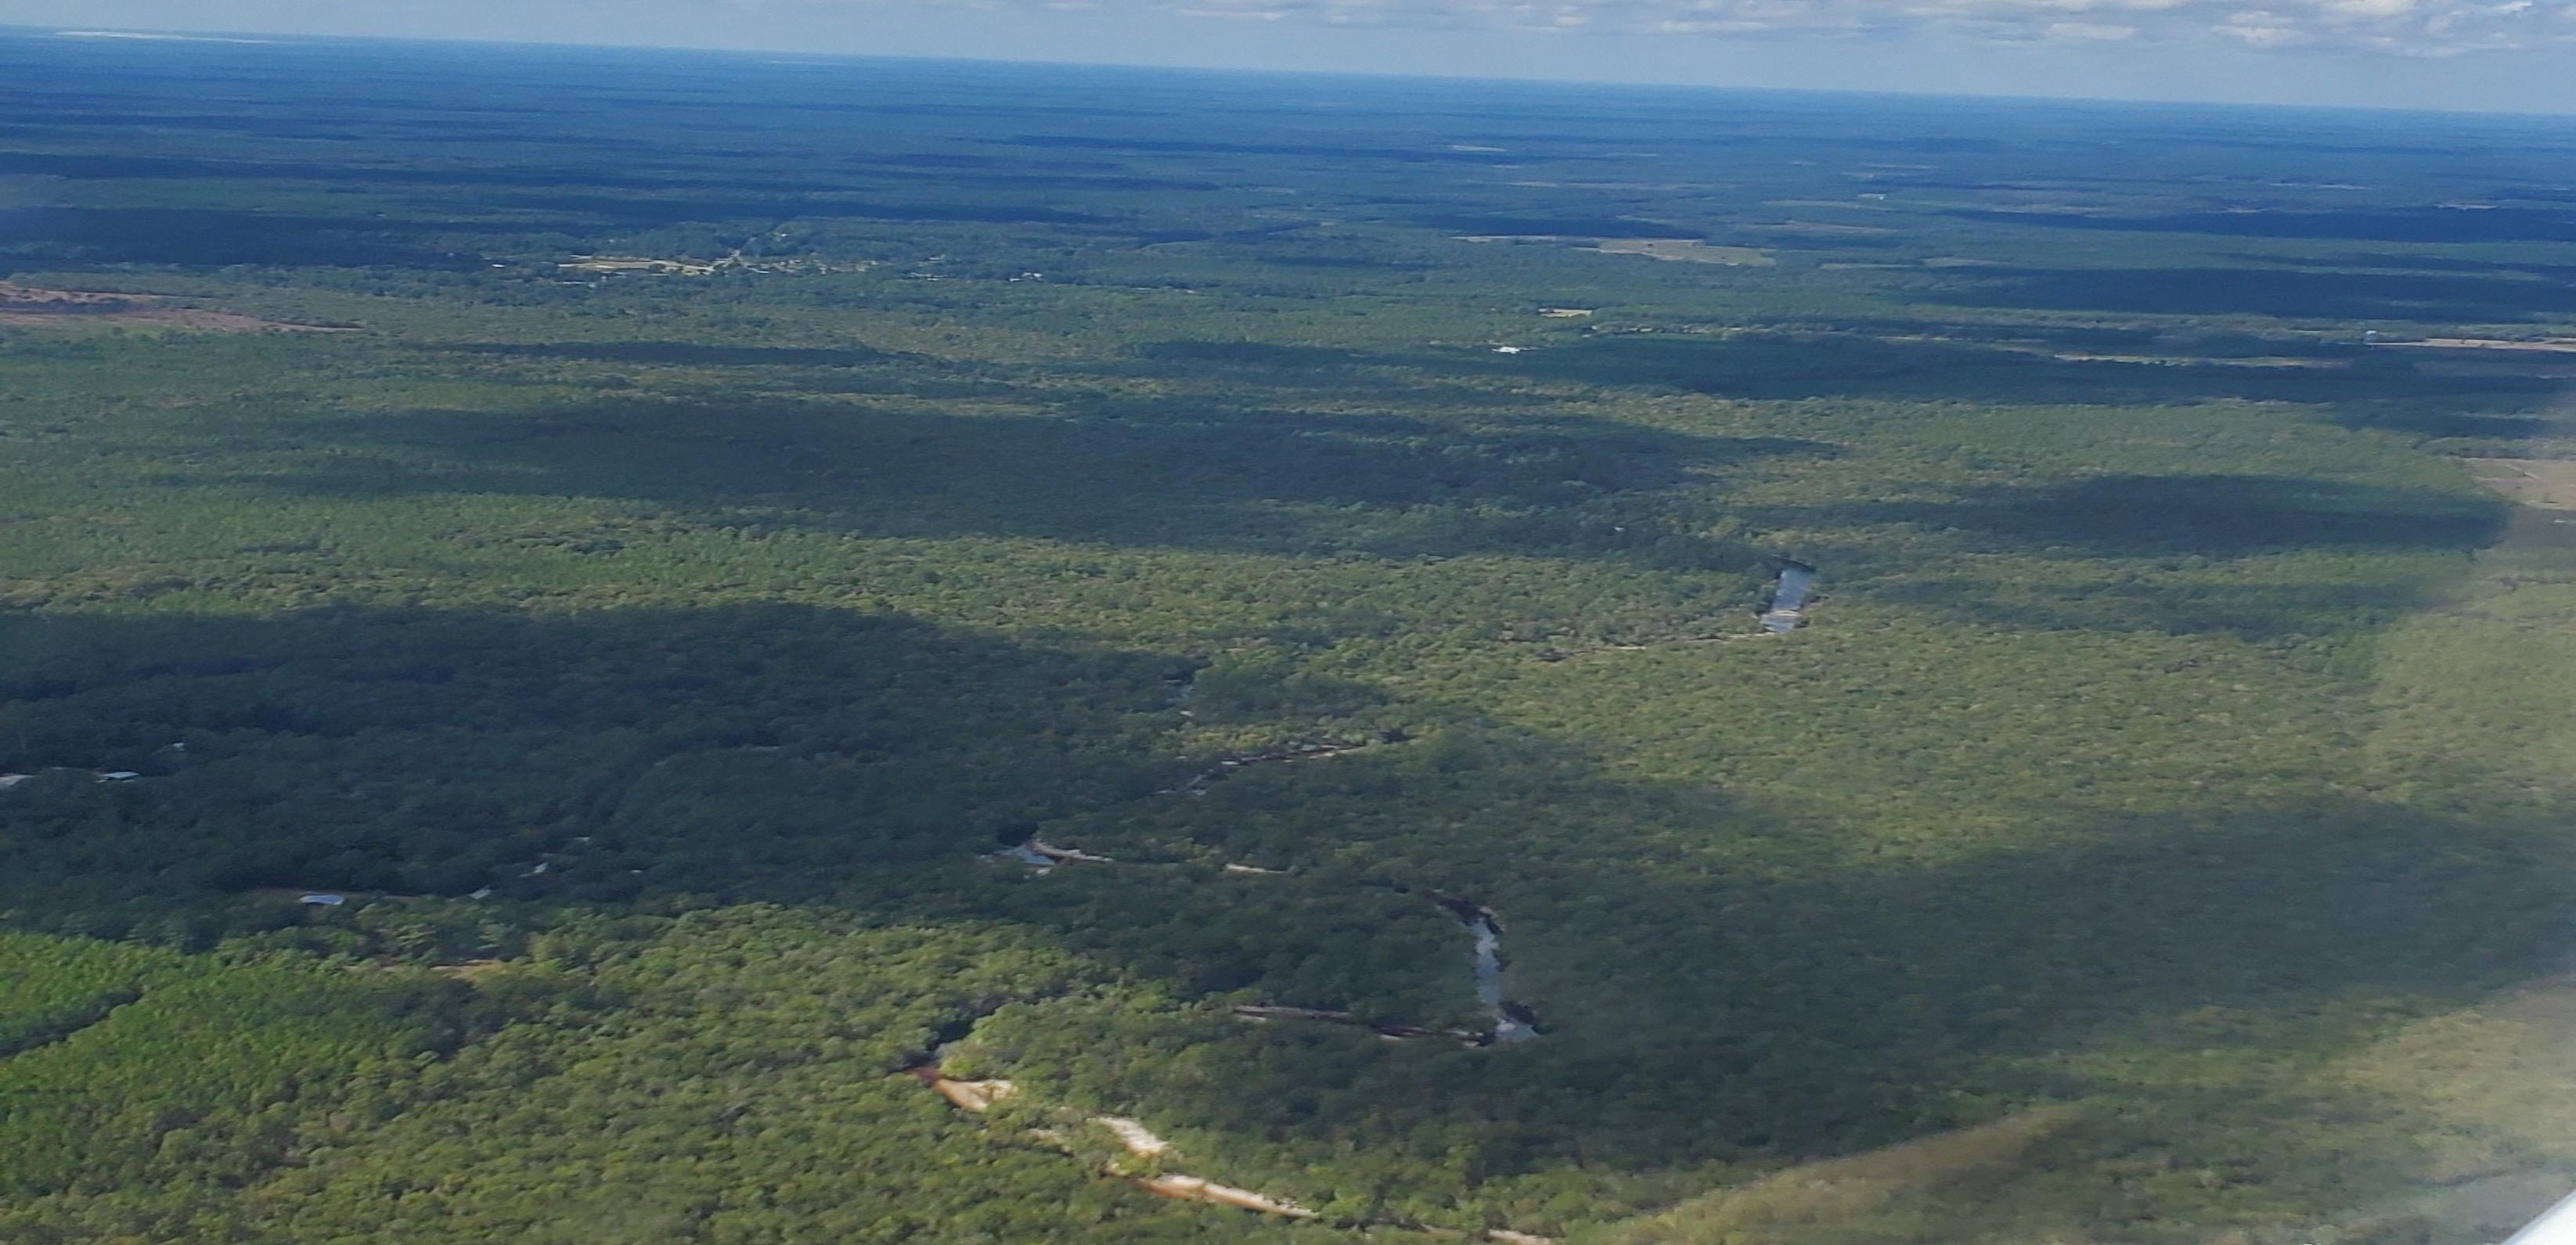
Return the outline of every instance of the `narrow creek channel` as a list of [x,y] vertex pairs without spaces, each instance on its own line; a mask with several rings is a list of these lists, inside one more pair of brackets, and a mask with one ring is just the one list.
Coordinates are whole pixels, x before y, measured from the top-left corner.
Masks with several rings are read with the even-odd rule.
[[[1529,1007],[1507,997],[1505,983],[1508,962],[1502,950],[1503,927],[1495,913],[1478,901],[1434,892],[1428,896],[1469,932],[1473,940],[1472,967],[1475,997],[1493,1019],[1491,1029],[1482,1033],[1398,1024],[1369,1023],[1346,1011],[1296,1006],[1237,1006],[1232,1010],[1240,1018],[1261,1023],[1289,1017],[1368,1026],[1384,1037],[1397,1040],[1440,1035],[1454,1037],[1473,1046],[1512,1045],[1541,1036],[1537,1015]],[[1055,846],[1035,837],[992,853],[993,857],[1026,865],[1041,876],[1067,863],[1117,864],[1113,858]],[[1225,874],[1282,876],[1288,871],[1231,863],[1221,866]]]
[[[1261,1023],[1294,1018],[1368,1027],[1390,1041],[1440,1036],[1477,1048],[1526,1042],[1540,1035],[1537,1017],[1527,1007],[1508,998],[1502,924],[1494,912],[1477,900],[1431,891],[1427,895],[1471,934],[1474,989],[1480,1005],[1493,1016],[1490,1032],[1368,1022],[1350,1012],[1302,1007],[1238,1005],[1231,1009],[1236,1018]],[[1295,1201],[1168,1170],[1139,1170],[1121,1161],[1097,1171],[1163,1197],[1222,1205],[1290,1220],[1322,1220],[1320,1213]],[[940,1070],[951,1045],[965,1036],[973,1020],[941,1030],[925,1059],[903,1070],[965,1112],[981,1115],[1019,1090],[1013,1080],[953,1080]],[[1395,1230],[1437,1238],[1469,1238],[1509,1245],[1557,1245],[1550,1238],[1506,1228],[1460,1229],[1394,1219],[1335,1220],[1334,1226],[1364,1232]],[[1051,844],[1034,835],[991,854],[1045,874],[1070,863],[1116,866],[1113,858]],[[1158,1164],[1173,1147],[1133,1117],[1094,1115],[1066,1120],[1109,1130],[1130,1158]],[[1347,746],[1307,744],[1289,750],[1232,759],[1193,786],[1193,791],[1241,764],[1333,755]],[[1029,1134],[1069,1154],[1078,1152],[1063,1127],[1038,1127]],[[1221,868],[1226,874],[1285,875],[1285,870],[1229,862]]]
[[1813,597],[1816,569],[1810,565],[1792,560],[1785,563],[1779,575],[1770,602],[1760,616],[1760,621],[1765,630],[1772,634],[1783,634],[1801,626],[1806,606]]
[[1531,1040],[1539,1035],[1534,1015],[1524,1006],[1507,998],[1504,987],[1506,963],[1501,947],[1502,929],[1493,911],[1471,900],[1440,897],[1437,901],[1454,915],[1474,937],[1474,978],[1478,1001],[1495,1017],[1489,1040],[1491,1044],[1506,1045]]
[[1535,1025],[1523,1017],[1523,1009],[1506,999],[1503,992],[1503,964],[1500,952],[1500,932],[1489,919],[1480,919],[1468,925],[1475,936],[1476,978],[1479,1001],[1494,1014],[1493,1041],[1498,1044],[1510,1044],[1529,1040],[1538,1036]]

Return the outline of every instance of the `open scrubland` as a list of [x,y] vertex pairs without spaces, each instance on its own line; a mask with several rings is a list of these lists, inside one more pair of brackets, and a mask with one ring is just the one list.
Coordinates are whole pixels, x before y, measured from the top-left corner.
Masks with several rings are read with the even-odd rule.
[[[1553,1239],[1590,1242],[2465,1242],[2495,1239],[2576,1184],[2568,775],[2576,772],[2576,516],[2561,343],[2576,335],[2576,132],[2544,121],[1212,77],[919,63],[336,44],[120,44],[0,35],[0,772],[0,1164],[0,1240],[293,1242]],[[1806,570],[1815,593],[1777,634],[1759,616]]]

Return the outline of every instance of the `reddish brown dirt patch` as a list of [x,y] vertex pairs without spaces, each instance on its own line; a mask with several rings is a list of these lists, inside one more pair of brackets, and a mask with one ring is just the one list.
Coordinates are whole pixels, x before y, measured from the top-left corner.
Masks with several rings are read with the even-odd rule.
[[207,332],[353,332],[357,329],[275,322],[233,312],[173,305],[160,295],[40,289],[0,281],[0,325],[34,325],[74,323],[141,324]]

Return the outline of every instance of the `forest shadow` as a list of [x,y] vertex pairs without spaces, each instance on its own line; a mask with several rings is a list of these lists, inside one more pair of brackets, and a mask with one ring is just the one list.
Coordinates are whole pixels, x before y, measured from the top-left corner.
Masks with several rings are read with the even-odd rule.
[[[1032,391],[1033,378],[1010,370],[966,364],[854,342],[825,345],[778,345],[650,339],[602,341],[466,342],[415,347],[428,364],[452,375],[459,359],[484,358],[495,362],[474,374],[476,383],[619,394],[629,401],[698,403],[713,406],[844,397],[895,397],[933,401],[996,400],[1024,406],[1041,395]],[[1090,408],[1079,402],[1061,402],[1067,414]]]
[[[1737,465],[1766,458],[1832,453],[1831,447],[1798,439],[1698,436],[1579,417],[1488,417],[1468,426],[1395,415],[1233,408],[1177,401],[1090,406],[1066,416],[977,416],[776,399],[697,403],[637,398],[525,413],[439,410],[297,422],[288,434],[299,445],[340,447],[325,466],[251,479],[266,488],[345,497],[438,493],[626,498],[664,507],[706,525],[907,537],[1010,535],[1146,546],[1304,554],[1357,550],[1397,557],[1497,552],[1680,559],[1734,567],[1739,552],[1657,521],[1657,498]],[[196,474],[182,483],[241,479]]]
[[[626,226],[654,228],[685,224],[768,223],[793,219],[860,219],[928,224],[957,223],[1113,227],[1128,223],[1120,218],[1053,207],[991,203],[865,201],[800,194],[769,197],[651,194],[617,196],[570,193],[502,193],[477,196],[479,205],[576,215]],[[520,227],[534,233],[545,226],[531,223]]]
[[771,198],[683,196],[638,192],[626,195],[497,192],[420,199],[421,217],[405,218],[365,212],[261,211],[215,208],[45,206],[0,208],[0,237],[8,238],[8,251],[59,265],[151,264],[202,267],[253,265],[286,268],[329,266],[464,272],[486,269],[492,261],[485,250],[557,252],[571,239],[592,239],[583,246],[612,246],[611,233],[687,225],[745,228],[798,219],[1041,226],[1118,236],[1146,236],[1148,226],[1114,217],[1040,206],[856,200],[787,194]]
[[2558,281],[2493,277],[2243,268],[2097,269],[2033,269],[1982,269],[1919,301],[1943,305],[2194,316],[2255,315],[2289,318],[2393,320],[2467,324],[2561,320],[2576,312],[2576,290]]
[[1919,609],[1963,623],[2017,630],[2110,632],[2148,630],[2172,635],[2225,634],[2253,641],[2337,635],[2377,627],[2425,603],[2424,591],[2411,585],[2334,583],[2209,583],[2175,575],[2149,580],[2075,585],[2026,583],[1933,574],[1872,583],[1866,590],[1870,599]]
[[50,263],[309,266],[375,266],[447,271],[479,270],[488,262],[481,255],[434,246],[433,239],[539,231],[530,225],[472,220],[399,220],[368,216],[336,216],[215,209],[55,207],[0,208],[0,236],[9,239],[7,254],[36,256]]
[[[1243,384],[1257,386],[1277,399],[1292,394],[1336,405],[1322,420],[1392,427],[1415,416],[1356,414],[1347,408],[1353,401],[1382,401],[1390,406],[1435,407],[1484,413],[1555,408],[1560,400],[1550,395],[1486,383],[1463,383],[1444,375],[1453,362],[1314,345],[1184,339],[1143,344],[1118,361],[1089,363],[1070,376],[1063,369],[953,360],[853,343],[826,345],[767,345],[654,340],[444,344],[419,347],[426,354],[452,353],[514,359],[670,367],[651,384],[658,398],[733,404],[741,399],[864,394],[940,399],[995,398],[1048,408],[1071,419],[1149,423],[1208,423],[1232,417],[1271,418],[1289,414],[1250,405],[1236,393]],[[493,377],[528,386],[573,383],[621,387],[627,376],[577,375],[532,368],[523,374]],[[1110,394],[1068,387],[1067,380],[1154,381],[1157,392],[1140,393],[1125,385]],[[1832,447],[1805,441],[1805,452],[1827,453]]]
[[[1431,894],[1468,895],[1503,914],[1514,995],[1537,1010],[1547,1035],[1506,1051],[1408,1042],[1322,1025],[1241,1028],[1202,1012],[1187,1031],[1096,1046],[1085,1076],[1123,1076],[1152,1117],[1295,1146],[1377,1146],[1495,1177],[1579,1164],[1622,1171],[1840,1153],[1970,1122],[1959,1104],[2116,1094],[2188,1108],[2209,1090],[2160,1058],[2216,1049],[2259,1058],[2324,1058],[2370,1036],[2339,1004],[2362,997],[2399,1011],[2453,1006],[2556,955],[2566,894],[2530,827],[2463,823],[2348,797],[2075,819],[2015,845],[1933,859],[1883,850],[1785,806],[1702,785],[1618,780],[1585,750],[1447,714],[1441,737],[1262,770],[1192,798],[1172,791],[1175,655],[1033,647],[893,616],[785,606],[576,613],[326,609],[255,619],[65,615],[0,619],[12,662],[0,712],[1,765],[42,775],[16,788],[0,876],[16,922],[108,936],[222,933],[225,921],[302,919],[260,887],[456,895],[489,886],[496,920],[566,903],[647,910],[760,901],[805,905],[871,922],[1016,924],[1193,1000],[1212,995],[1325,1006],[1419,997],[1424,972],[1466,999],[1467,939]],[[977,856],[1036,831],[1122,858],[1042,877]],[[1284,718],[1368,720],[1380,694],[1312,679],[1272,688]],[[1298,874],[1229,878],[1204,862],[1248,856]],[[135,768],[129,783],[40,772],[50,765]],[[1166,1075],[1173,1041],[1196,1043],[1196,1079]],[[2075,1070],[2102,1052],[2123,1052],[2117,1073]]]
[[[1605,1029],[1663,1036],[1631,1059],[1662,1081],[1733,1067],[1746,1081],[1709,1085],[1711,1095],[1754,1094],[1734,1119],[1767,1121],[1734,1141],[1814,1154],[1889,1123],[1937,1113],[1941,1088],[2045,1100],[2110,1092],[2152,1098],[2193,1085],[2128,1084],[2069,1071],[2069,1056],[2128,1047],[2133,1076],[2186,1049],[2236,1045],[2248,1060],[2282,1054],[2243,1040],[2257,1033],[2313,1045],[2295,1054],[2322,1059],[2371,1037],[2348,1020],[2309,1023],[2356,994],[2432,1010],[2466,1005],[2501,983],[2545,972],[2564,954],[2563,888],[2544,866],[2536,826],[2507,832],[2350,800],[2329,799],[2263,808],[2210,806],[2052,827],[2045,846],[1988,852],[1928,866],[1828,864],[1781,879],[1732,879],[1696,899],[1724,917],[1674,945],[1724,947],[1732,981],[1674,980],[1662,991],[1630,978],[1619,983],[1630,1014],[1604,1013]],[[1616,879],[1639,908],[1672,911],[1695,898],[1633,877]],[[2228,1018],[2216,1027],[2192,1019],[2215,1010]]]
[[2576,279],[2576,264],[2485,260],[2454,256],[2388,252],[2356,251],[2329,255],[2305,257],[2242,252],[2225,254],[2221,258],[2249,266],[2286,267],[2306,269],[2394,269],[2412,271],[2497,274],[2565,280]]
[[[341,162],[68,152],[0,151],[0,173],[91,180],[148,179],[297,181],[330,183],[335,189],[375,186],[431,186],[455,191],[458,203],[477,206],[493,188],[563,188],[774,195],[776,203],[792,203],[817,191],[867,191],[886,181],[1017,187],[1050,191],[1206,192],[1224,189],[1216,182],[1099,172],[1025,173],[973,172],[1002,162],[955,155],[854,154],[826,169],[810,165],[747,171],[723,166],[736,152],[683,152],[683,167],[640,171],[630,162],[601,155],[619,149],[644,152],[663,162],[675,155],[667,143],[610,143],[594,135],[565,132],[541,137],[554,159],[544,163],[408,167],[352,161]],[[154,116],[150,127],[274,132],[278,122],[269,118]],[[524,143],[531,137],[525,123],[472,126],[444,117],[434,124],[435,138],[452,140],[482,132]],[[112,114],[66,119],[56,114],[52,128],[73,124],[131,125],[134,118]]]
[[1366,353],[1345,348],[1245,340],[1174,339],[1135,346],[1128,353],[1150,363],[1193,369],[1213,367],[1260,372],[1340,372],[1384,362]]
[[2333,422],[2348,429],[2373,429],[2401,433],[2428,441],[2524,442],[2552,436],[2565,426],[2564,418],[2523,415],[2477,414],[2446,407],[2412,403],[2343,406],[2334,413]]
[[861,346],[824,347],[748,345],[656,340],[516,343],[468,343],[443,348],[461,353],[523,358],[555,359],[695,367],[723,366],[850,367],[888,362],[900,356]]
[[2106,474],[2041,485],[1997,485],[1971,489],[1941,502],[1864,502],[1830,509],[1818,518],[1828,523],[1905,524],[1950,535],[1974,552],[2122,558],[2187,555],[2234,558],[2297,549],[2475,549],[2495,540],[2510,509],[2496,499],[2461,493],[2309,477],[2255,474]]
[[[2500,539],[2512,508],[2485,495],[2317,478],[2253,474],[2109,474],[2044,485],[1996,485],[1968,490],[1938,501],[1862,501],[1830,506],[1770,508],[1747,516],[1766,525],[1829,531],[1897,525],[1912,532],[1871,537],[1868,561],[1890,568],[1855,589],[1872,600],[1913,607],[1962,624],[2022,629],[2230,634],[2257,642],[2364,632],[2424,603],[2425,585],[2413,579],[2311,580],[2280,572],[2250,576],[2228,572],[2229,562],[2311,552],[2381,553],[2474,551]],[[2067,578],[2028,570],[1990,574],[1965,555],[2099,564]],[[1821,544],[1812,556],[1830,561],[1830,544]]]
[[[436,185],[462,188],[499,186],[652,189],[716,187],[744,189],[739,180],[722,181],[712,171],[698,175],[637,175],[615,161],[598,161],[587,166],[559,164],[516,166],[483,163],[456,167],[407,167],[364,163],[108,153],[107,152],[0,152],[0,173],[92,180],[126,179],[311,181],[348,185]],[[218,117],[195,119],[154,116],[150,126],[224,130],[275,134],[279,123],[272,118]],[[439,137],[456,138],[482,130],[519,139],[527,137],[524,124],[479,126],[453,123],[439,126]],[[60,122],[132,125],[134,118],[105,114]],[[555,149],[566,154],[595,154],[596,148],[567,136]],[[811,187],[782,179],[761,179],[758,188],[791,191]]]
[[[1294,143],[1164,139],[1086,135],[1022,133],[980,140],[997,145],[1029,149],[1066,149],[1121,153],[1145,156],[1257,156],[1362,162],[1374,161],[1408,165],[1449,164],[1491,164],[1491,158],[1483,153],[1454,151],[1435,146],[1407,147],[1365,146],[1322,143]],[[1591,157],[1561,154],[1520,157],[1527,162],[1581,161]]]
[[[1448,370],[1609,386],[1648,385],[1749,400],[1831,398],[2037,406],[2155,406],[2230,401],[2271,401],[2325,404],[2366,412],[2438,400],[2448,409],[2520,409],[2556,383],[2527,377],[2421,379],[2394,361],[2371,359],[2360,365],[2340,354],[2325,355],[2316,364],[2158,361],[2068,357],[1971,341],[1902,341],[1833,336],[1748,336],[1724,339],[1624,336],[1595,338],[1474,364],[1447,361]],[[2127,349],[2150,354],[2173,348],[2131,345]]]
[[[1561,401],[1556,396],[1495,382],[1515,379],[1510,373],[1491,370],[1452,354],[1374,350],[1337,346],[1240,340],[1174,339],[1136,345],[1117,361],[1091,364],[1084,374],[1103,379],[1186,384],[1196,391],[1223,393],[1237,387],[1255,387],[1274,395],[1304,395],[1341,405],[1359,397],[1412,406],[1438,405],[1479,411],[1557,407]],[[1134,407],[1139,400],[1123,397],[1085,407],[1107,416]],[[1173,397],[1142,402],[1177,409],[1205,400]]]
[[[946,865],[991,846],[998,830],[1142,792],[1169,778],[1170,688],[1194,663],[1174,655],[1029,647],[886,614],[784,605],[539,614],[323,607],[264,618],[0,617],[11,659],[0,692],[7,770],[57,776],[13,791],[10,886],[28,900],[112,861],[138,897],[294,885],[450,895],[490,885],[507,895],[612,902],[657,888],[699,891],[733,902],[903,889],[902,870]],[[1366,706],[1366,692],[1310,683],[1284,704]],[[146,777],[110,788],[88,782],[89,772],[124,768]],[[100,835],[76,829],[107,807],[122,827]],[[591,851],[566,860],[575,836]]]
[[[1376,912],[1372,895],[1408,893],[1436,939],[1434,893],[1470,896],[1501,914],[1511,990],[1545,1025],[1539,1041],[1498,1051],[1381,1043],[1363,1030],[1267,1025],[1195,1059],[1202,1076],[1175,1081],[1147,1061],[1096,1074],[1152,1118],[1304,1147],[1381,1146],[1419,1161],[1465,1162],[1488,1178],[1589,1165],[1640,1172],[1693,1161],[1811,1159],[1908,1139],[1987,1118],[1958,1104],[2109,1098],[2133,1116],[2127,1128],[2186,1136],[2218,1113],[2310,1110],[2315,1102],[2248,1104],[2249,1087],[2279,1091],[2281,1066],[2317,1066],[2378,1036],[2386,1014],[2444,1011],[2551,968],[2565,952],[2565,895],[2539,827],[2473,824],[2348,797],[2249,806],[2218,799],[2165,813],[2075,816],[2018,845],[1929,860],[1801,816],[1792,805],[1692,784],[1617,781],[1577,747],[1485,735],[1483,743],[1371,750],[1048,832],[1123,860],[1197,848],[1298,871],[1290,878],[1176,880],[1166,884],[1243,895],[1244,911],[1180,917],[1176,900],[1138,909],[1120,866],[1066,869],[1043,883],[1061,909],[1014,909],[1072,944],[1142,960],[1187,989],[1307,1006],[1383,1005],[1310,993],[1312,941],[1261,938],[1257,922],[1332,921],[1342,908]],[[2313,1126],[2281,1148],[2328,1164],[2353,1135]],[[1077,1030],[1057,1049],[1117,1049],[1120,1034]],[[1362,960],[1369,940],[1346,931],[1321,953]],[[1464,990],[1465,944],[1452,930],[1454,987]]]
[[2061,212],[2009,212],[1975,209],[1951,211],[1948,216],[1985,223],[2076,231],[2199,234],[2246,238],[2351,240],[2365,242],[2454,243],[2576,242],[2576,224],[2564,212],[2544,209],[2491,207],[2472,211],[2430,206],[2359,210],[2324,210],[2206,211],[2126,216],[2100,216]]

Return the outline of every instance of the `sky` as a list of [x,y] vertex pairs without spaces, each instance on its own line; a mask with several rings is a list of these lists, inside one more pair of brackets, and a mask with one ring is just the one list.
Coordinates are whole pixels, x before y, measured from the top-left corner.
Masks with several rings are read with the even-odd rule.
[[2576,113],[2576,0],[0,0],[0,23],[82,30],[403,37],[1643,83]]

